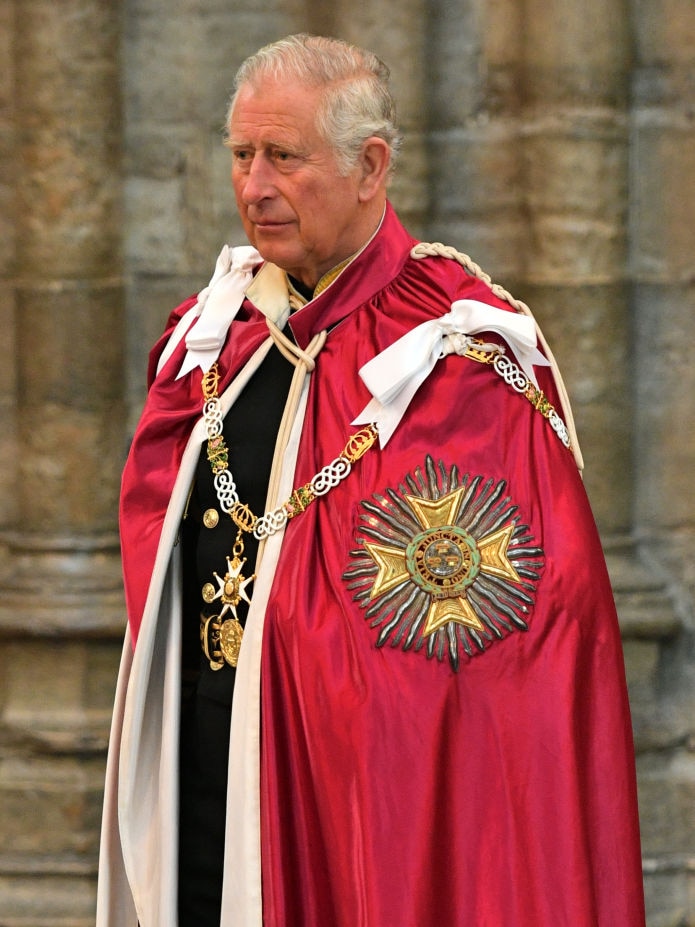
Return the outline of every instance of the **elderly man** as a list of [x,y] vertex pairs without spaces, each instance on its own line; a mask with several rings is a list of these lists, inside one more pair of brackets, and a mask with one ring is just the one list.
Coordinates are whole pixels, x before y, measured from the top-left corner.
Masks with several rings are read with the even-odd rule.
[[619,634],[600,546],[581,483],[579,453],[559,373],[527,310],[454,249],[416,243],[403,228],[387,201],[386,188],[399,142],[385,67],[375,56],[337,41],[299,35],[264,48],[241,66],[230,108],[228,137],[236,202],[251,246],[223,248],[209,286],[176,309],[151,357],[149,394],[124,474],[121,520],[129,626],[118,687],[106,791],[98,914],[100,927],[435,927],[638,927],[643,918],[633,756]]

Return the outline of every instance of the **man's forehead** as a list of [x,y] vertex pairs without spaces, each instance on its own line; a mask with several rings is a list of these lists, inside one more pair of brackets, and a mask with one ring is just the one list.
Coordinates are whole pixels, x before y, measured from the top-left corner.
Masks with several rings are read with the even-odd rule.
[[282,88],[275,85],[267,88],[267,92],[262,88],[241,88],[231,112],[228,130],[229,141],[233,143],[243,143],[251,140],[265,144],[290,140],[299,141],[314,129],[316,108],[312,98],[307,99],[300,88]]
[[293,114],[297,115],[314,113],[323,88],[300,83],[290,80],[283,82],[273,78],[266,78],[257,82],[242,85],[237,92],[231,114],[231,120],[235,119],[239,113],[248,114],[260,114],[273,111],[277,114]]
[[284,118],[284,114],[268,112],[263,118],[232,117],[228,132],[228,143],[234,146],[245,145],[261,148],[268,148],[290,144],[299,145],[306,139],[306,132],[297,124]]

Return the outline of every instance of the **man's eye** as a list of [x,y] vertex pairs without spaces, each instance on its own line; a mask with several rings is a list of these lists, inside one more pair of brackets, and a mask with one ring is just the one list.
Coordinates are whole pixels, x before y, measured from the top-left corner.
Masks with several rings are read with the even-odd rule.
[[250,151],[246,149],[233,149],[233,157],[235,161],[240,162],[245,162],[251,160],[252,155]]

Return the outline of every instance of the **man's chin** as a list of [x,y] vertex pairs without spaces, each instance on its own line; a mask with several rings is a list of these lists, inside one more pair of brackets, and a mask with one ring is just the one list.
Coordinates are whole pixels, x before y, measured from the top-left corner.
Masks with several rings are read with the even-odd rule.
[[272,263],[280,267],[281,269],[289,271],[299,263],[296,251],[280,242],[275,238],[268,236],[258,235],[252,243],[265,261]]

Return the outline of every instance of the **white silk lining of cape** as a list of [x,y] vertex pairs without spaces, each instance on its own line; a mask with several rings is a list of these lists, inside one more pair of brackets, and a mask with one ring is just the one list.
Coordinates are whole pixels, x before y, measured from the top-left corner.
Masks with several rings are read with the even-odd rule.
[[96,927],[136,927],[137,918],[124,868],[118,823],[118,772],[125,700],[133,653],[130,631],[126,628],[113,710],[106,772],[99,859],[99,874],[96,911]]
[[[137,643],[133,654],[124,654],[119,675],[117,700],[108,762],[99,881],[99,902],[97,927],[136,927],[138,919],[132,919],[134,904],[141,927],[171,927],[177,923],[178,779],[178,742],[180,690],[181,591],[176,538],[206,431],[201,418],[195,425],[185,450],[164,521]],[[273,344],[270,336],[256,351],[219,400],[225,415]]]
[[[221,927],[262,927],[260,812],[260,682],[262,642],[265,613],[284,536],[284,529],[268,538],[263,549],[245,629],[236,676],[232,714],[228,784],[229,792],[225,846],[225,868],[222,905]],[[277,496],[281,499],[289,498],[292,490],[296,463],[306,408],[310,378],[306,376],[283,458]],[[277,500],[270,500],[271,507],[277,504]]]

